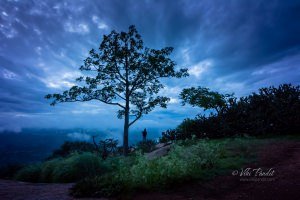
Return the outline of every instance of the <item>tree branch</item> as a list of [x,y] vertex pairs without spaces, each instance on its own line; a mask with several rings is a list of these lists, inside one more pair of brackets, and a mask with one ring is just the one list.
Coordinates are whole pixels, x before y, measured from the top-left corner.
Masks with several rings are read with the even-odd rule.
[[115,92],[113,92],[115,95],[124,100],[127,100],[119,94]]
[[[119,103],[105,101],[101,99],[88,97],[89,98],[81,97],[79,98],[81,99],[67,99],[67,98],[62,100],[56,99],[58,100],[54,100],[60,102],[60,103],[69,102],[83,102],[93,100],[98,100],[106,104],[112,105],[116,105],[124,109],[125,109],[125,107]],[[54,102],[53,106],[55,104]]]
[[142,115],[141,113],[137,115],[135,119],[131,122],[129,123],[129,127],[133,124],[139,119],[143,116]]
[[96,99],[94,100],[98,100],[106,104],[112,105],[116,105],[124,109],[126,108],[122,105],[118,103],[110,102],[105,101],[100,99]]

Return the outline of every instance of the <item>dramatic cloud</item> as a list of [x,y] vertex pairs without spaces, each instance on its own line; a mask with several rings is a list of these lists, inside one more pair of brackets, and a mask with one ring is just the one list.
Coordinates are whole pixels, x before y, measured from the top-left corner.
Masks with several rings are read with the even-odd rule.
[[[19,1],[1,0],[0,8],[0,130],[8,129],[19,130],[24,127],[67,128],[79,127],[88,128],[100,128],[116,135],[122,127],[122,121],[116,118],[117,108],[105,105],[97,102],[66,104],[50,107],[49,102],[44,99],[44,94],[61,92],[75,84],[75,78],[81,75],[79,68],[91,48],[98,48],[103,35],[114,29],[118,31],[126,31],[129,25],[134,24],[142,36],[146,46],[153,48],[161,48],[167,46],[175,47],[172,56],[179,67],[185,67],[189,69],[190,77],[181,79],[163,80],[166,86],[160,93],[172,98],[167,109],[158,108],[143,118],[132,129],[138,131],[144,128],[157,128],[161,130],[174,127],[187,117],[193,117],[202,110],[188,106],[182,107],[178,95],[184,87],[197,86],[204,86],[221,92],[234,93],[238,96],[246,95],[264,86],[277,85],[281,83],[300,84],[300,28],[299,24],[300,14],[300,2],[291,0],[282,1],[278,0],[272,1],[205,0],[201,1],[171,0],[160,1],[156,0],[151,1],[119,0],[62,1],[54,0],[50,1],[30,0]],[[75,133],[69,137],[86,137]]]

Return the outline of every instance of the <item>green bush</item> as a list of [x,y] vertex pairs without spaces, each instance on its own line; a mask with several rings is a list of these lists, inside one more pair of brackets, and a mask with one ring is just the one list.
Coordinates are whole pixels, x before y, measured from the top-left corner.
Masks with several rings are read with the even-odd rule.
[[139,157],[137,164],[132,166],[130,170],[130,182],[131,180],[133,185],[137,183],[140,187],[150,188],[158,186],[167,185],[174,182],[199,177],[197,176],[201,174],[201,170],[207,168],[212,168],[218,157],[218,148],[207,143],[203,142],[197,142],[199,143],[189,146],[174,145],[172,149],[168,155],[163,157],[152,160],[148,160],[142,156]]
[[72,154],[68,157],[64,158],[59,158],[47,161],[41,164],[37,165],[30,165],[20,170],[15,177],[18,180],[33,182],[72,182],[80,180],[84,178],[99,175],[105,173],[108,169],[107,165],[105,165],[101,159],[95,155],[87,152],[82,154],[76,153]]
[[42,164],[40,177],[40,181],[45,182],[53,182],[54,172],[55,169],[59,167],[60,163],[63,162],[62,159],[58,158],[56,159],[50,160]]
[[[223,103],[220,104],[213,99],[209,93],[207,88],[194,88],[184,89],[180,96],[184,103],[188,103],[194,106],[199,106],[205,109],[212,109],[214,112],[209,115],[198,115],[193,119],[185,119],[176,129],[163,132],[160,141],[163,142],[178,140],[190,139],[193,134],[200,138],[208,138],[212,139],[242,136],[254,136],[289,135],[299,135],[300,125],[299,121],[300,117],[300,85],[294,86],[290,84],[282,84],[277,87],[272,86],[258,89],[259,91],[238,99],[230,95],[224,95],[213,92],[222,99]],[[206,100],[210,100],[208,105]]]
[[40,164],[33,164],[35,165],[30,165],[23,168],[16,173],[15,178],[16,179],[22,181],[34,182],[38,182],[40,180],[41,170],[42,165]]
[[9,179],[13,178],[13,177],[16,173],[17,172],[25,166],[23,164],[19,164],[15,163],[17,164],[9,164],[3,165],[1,166],[0,164],[0,179]]
[[129,187],[117,177],[116,174],[106,174],[106,175],[87,178],[79,182],[72,188],[71,189],[71,195],[75,196],[76,197],[104,197],[102,196],[109,197],[115,197],[121,195],[125,195],[128,190],[125,190]]
[[104,196],[108,197],[118,195],[122,190],[122,194],[127,191],[133,191],[138,188],[149,189],[165,187],[177,182],[196,178],[200,178],[203,174],[203,170],[212,169],[220,156],[220,146],[216,144],[212,144],[205,141],[197,142],[193,141],[191,146],[187,146],[187,142],[183,144],[179,143],[174,145],[168,155],[151,160],[149,160],[141,154],[137,154],[132,158],[125,158],[119,159],[115,163],[117,167],[115,168],[113,173],[103,176],[85,179],[74,186],[72,190],[72,194],[78,196]]
[[53,171],[53,182],[71,182],[79,180],[85,177],[93,176],[96,175],[101,174],[105,171],[105,167],[102,163],[101,159],[95,155],[91,153],[86,153],[82,154],[75,154],[65,159],[61,160]]
[[156,146],[157,142],[153,140],[145,140],[147,141],[142,141],[138,143],[137,142],[136,148],[137,150],[141,150],[143,154],[144,153],[148,153],[154,150],[155,148],[155,144]]

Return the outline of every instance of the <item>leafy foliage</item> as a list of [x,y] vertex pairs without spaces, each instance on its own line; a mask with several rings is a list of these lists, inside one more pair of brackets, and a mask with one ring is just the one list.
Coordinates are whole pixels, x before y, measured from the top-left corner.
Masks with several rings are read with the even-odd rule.
[[101,155],[104,160],[110,155],[117,155],[118,151],[118,146],[117,148],[118,142],[118,140],[110,139],[106,139],[104,140],[100,140],[98,147],[99,151]]
[[124,199],[124,196],[127,191],[127,187],[125,183],[120,181],[114,174],[106,174],[106,175],[87,178],[84,179],[80,181],[72,188],[71,189],[71,195],[72,195],[76,197],[112,197],[121,196],[121,194]]
[[222,111],[223,113],[227,107],[233,102],[235,98],[234,98],[233,94],[221,94],[217,92],[213,91],[212,90],[211,92],[209,88],[200,87],[196,88],[194,87],[190,87],[192,88],[183,89],[183,90],[180,94],[180,99],[182,99],[182,105],[184,105],[187,103],[193,106],[201,107],[205,110],[210,109],[214,109],[219,115]]
[[16,173],[18,171],[25,166],[21,164],[7,164],[9,165],[4,165],[0,166],[0,178],[3,179],[9,179],[13,178],[13,177]]
[[27,166],[23,168],[16,173],[14,177],[18,180],[20,181],[35,182],[39,182],[40,180],[41,168],[42,168],[41,164],[33,164],[28,166]]
[[[128,32],[120,32],[112,31],[109,35],[104,35],[98,51],[93,49],[89,52],[89,56],[84,60],[84,64],[80,68],[81,71],[86,72],[87,76],[82,76],[77,79],[78,84],[60,94],[49,94],[45,96],[48,99],[53,99],[51,105],[64,102],[79,102],[95,100],[111,105],[119,106],[118,117],[124,119],[124,153],[127,154],[128,144],[128,128],[145,114],[147,114],[157,106],[165,108],[170,98],[156,95],[165,86],[160,82],[160,78],[173,77],[179,78],[184,76],[188,76],[187,69],[175,70],[175,63],[169,57],[173,49],[172,47],[168,47],[158,50],[144,47],[142,38],[138,33],[135,26],[130,26]],[[136,117],[130,123],[129,119],[129,115]]]
[[81,154],[75,153],[65,158],[58,158],[47,161],[43,163],[39,164],[30,165],[22,169],[15,174],[15,179],[23,181],[36,182],[72,182],[80,180],[84,178],[103,174],[108,170],[107,166],[102,162],[100,158],[95,155],[91,153],[83,153]]
[[75,186],[72,190],[72,194],[78,196],[90,196],[94,197],[113,196],[120,194],[121,191],[123,196],[125,192],[131,192],[137,189],[151,189],[165,187],[177,182],[197,178],[203,175],[203,170],[212,169],[220,155],[220,149],[218,145],[212,144],[205,141],[196,141],[179,143],[174,146],[167,156],[162,157],[151,160],[149,160],[141,154],[137,154],[134,158],[128,159],[119,159],[113,173],[98,177],[88,178],[77,184]]
[[261,88],[258,93],[254,93],[248,96],[239,98],[239,100],[230,98],[224,107],[219,109],[223,111],[207,117],[203,115],[199,115],[194,119],[186,119],[174,130],[172,130],[172,138],[168,135],[163,134],[162,139],[164,141],[170,141],[173,137],[181,139],[189,138],[193,135],[195,135],[199,138],[217,138],[240,135],[258,136],[276,134],[299,134],[300,126],[300,87],[289,84],[283,84],[276,87]]
[[137,142],[136,148],[137,150],[141,150],[143,154],[144,153],[148,153],[154,150],[155,148],[155,144],[156,146],[157,142],[153,140],[145,140],[147,141],[142,141],[138,143]]

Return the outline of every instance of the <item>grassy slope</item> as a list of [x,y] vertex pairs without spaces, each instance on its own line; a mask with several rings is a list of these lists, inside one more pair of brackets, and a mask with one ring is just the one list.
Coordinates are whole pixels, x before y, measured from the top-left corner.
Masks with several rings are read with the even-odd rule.
[[[299,140],[300,137],[294,136],[280,136],[282,137],[258,138],[232,138],[209,140],[190,140],[177,142],[171,152],[167,156],[149,161],[143,156],[139,154],[135,154],[126,158],[120,157],[111,158],[103,161],[98,157],[88,154],[79,155],[75,154],[65,159],[57,159],[37,165],[32,165],[19,172],[16,177],[19,180],[27,181],[58,182],[69,182],[79,180],[78,174],[85,179],[76,184],[72,191],[73,195],[78,196],[110,196],[130,194],[135,191],[141,190],[164,190],[175,185],[182,184],[197,180],[206,181],[211,179],[216,176],[228,174],[233,170],[239,169],[249,163],[256,161],[258,151],[269,143],[285,140]],[[103,170],[96,170],[101,167]]]

